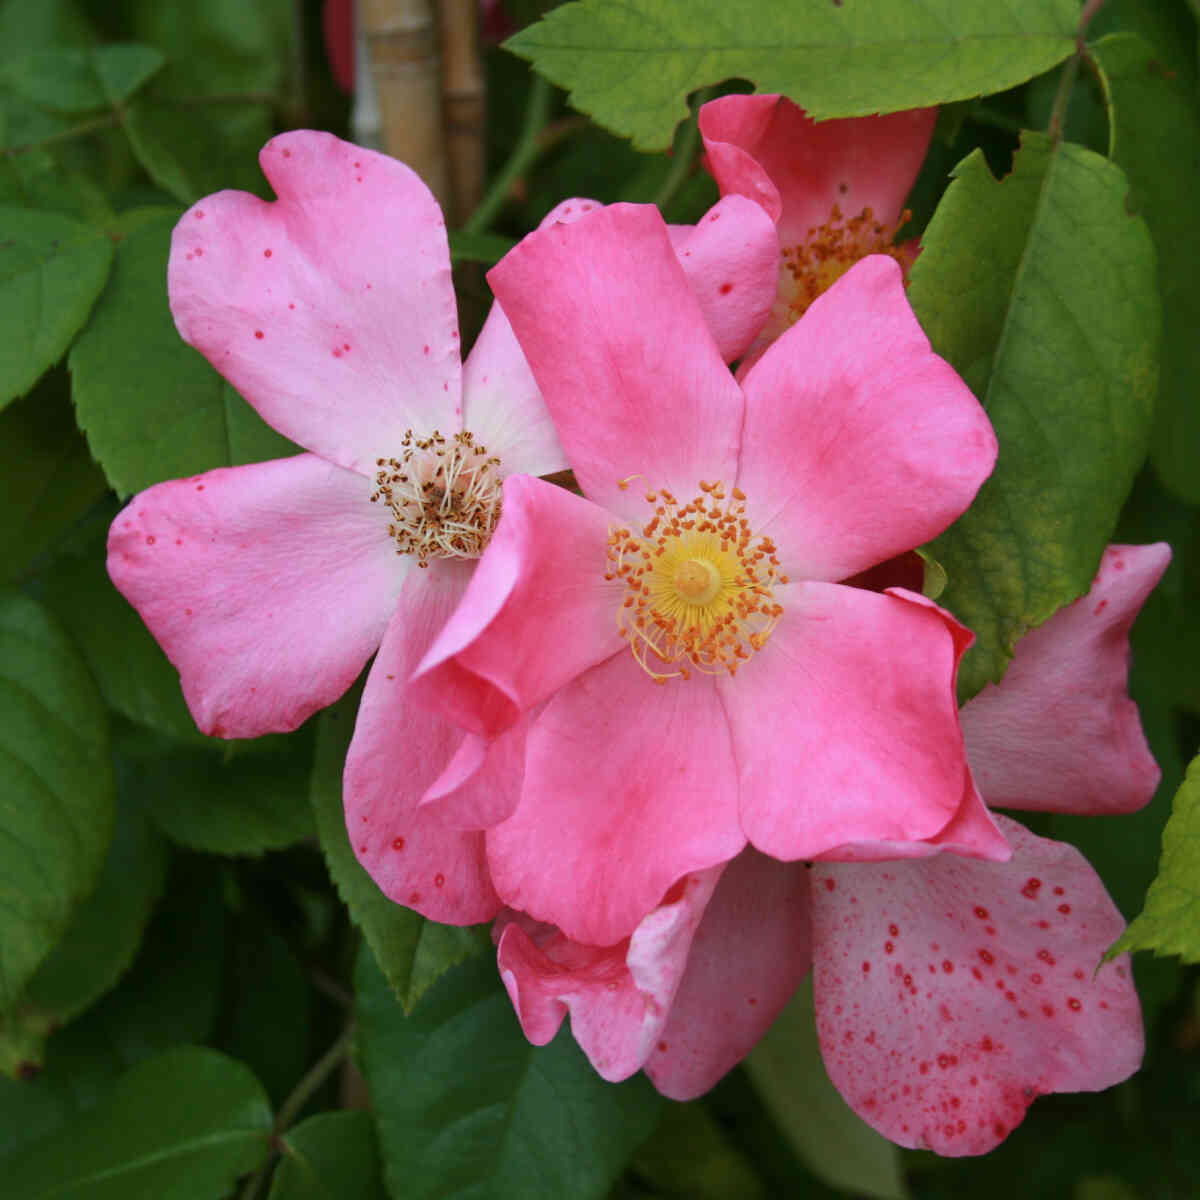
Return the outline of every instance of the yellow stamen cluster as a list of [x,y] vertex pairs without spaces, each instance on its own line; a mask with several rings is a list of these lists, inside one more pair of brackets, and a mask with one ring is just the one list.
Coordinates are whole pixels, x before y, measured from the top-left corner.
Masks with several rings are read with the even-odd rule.
[[410,429],[403,437],[399,458],[377,459],[376,490],[369,498],[390,508],[392,520],[387,529],[397,544],[397,553],[416,556],[419,567],[427,567],[430,558],[478,558],[486,546],[500,516],[501,488],[498,457],[489,457],[485,446],[475,444],[473,434],[463,431],[448,439],[435,430],[429,437],[417,438]]
[[721,483],[699,482],[699,495],[683,505],[667,489],[646,492],[646,502],[654,506],[652,519],[637,533],[622,527],[609,533],[607,580],[622,580],[628,589],[618,613],[618,624],[637,661],[657,684],[675,677],[689,678],[692,668],[707,674],[736,673],[738,666],[763,647],[783,610],[773,599],[773,585],[786,583],[773,542],[768,537],[755,537],[744,515],[745,495],[736,487],[727,495]]
[[816,299],[861,259],[871,254],[887,254],[906,266],[904,250],[893,243],[895,231],[911,219],[911,213],[905,209],[895,227],[877,222],[871,208],[866,208],[858,215],[846,220],[836,203],[827,222],[808,231],[807,237],[802,243],[783,249],[783,269],[793,282],[794,293],[788,303],[787,324],[795,323]]

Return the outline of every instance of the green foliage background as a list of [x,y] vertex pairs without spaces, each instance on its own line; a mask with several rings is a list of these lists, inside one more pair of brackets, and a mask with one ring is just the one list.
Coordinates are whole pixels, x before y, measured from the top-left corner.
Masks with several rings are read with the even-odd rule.
[[225,186],[264,192],[255,156],[272,132],[304,126],[348,134],[348,102],[335,88],[322,50],[320,0],[0,0],[0,573],[0,1095],[0,1177],[7,1195],[90,1198],[540,1197],[999,1196],[1164,1198],[1200,1195],[1200,857],[1200,687],[1200,311],[1193,249],[1200,178],[1197,7],[1186,0],[1114,0],[1082,10],[1075,0],[805,0],[718,5],[712,0],[511,2],[509,50],[487,45],[489,194],[452,239],[464,329],[477,329],[488,303],[475,262],[492,263],[565,195],[659,202],[670,221],[694,221],[717,195],[696,162],[698,101],[726,90],[784,91],[821,118],[943,104],[939,131],[910,201],[923,247],[909,295],[928,335],[984,401],[1002,442],[998,468],[969,513],[930,548],[949,575],[942,597],[980,636],[962,671],[963,698],[1002,676],[1016,639],[1086,590],[1106,542],[1170,540],[1175,561],[1135,628],[1132,688],[1164,779],[1154,803],[1131,818],[1034,817],[1036,832],[1076,842],[1094,862],[1127,917],[1149,1040],[1145,1070],[1104,1095],[1047,1097],[987,1160],[948,1162],[886,1144],[849,1112],[823,1076],[803,991],[750,1059],[700,1102],[668,1105],[640,1077],[615,1087],[598,1080],[566,1032],[541,1051],[524,1042],[496,972],[486,931],[442,928],[386,901],[354,860],[341,822],[340,772],[357,702],[356,690],[292,736],[222,744],[194,730],[169,663],[103,571],[104,532],[125,497],[159,480],[292,451],[175,332],[164,295],[167,238],[184,205]]

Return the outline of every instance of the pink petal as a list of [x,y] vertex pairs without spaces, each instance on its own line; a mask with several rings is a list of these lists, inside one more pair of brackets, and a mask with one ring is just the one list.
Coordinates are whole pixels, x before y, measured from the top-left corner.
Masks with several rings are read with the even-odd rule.
[[603,509],[565,490],[526,476],[510,476],[504,483],[502,516],[462,601],[420,663],[412,693],[462,727],[482,736],[495,736],[515,724],[520,714],[535,707],[570,679],[626,647],[618,633],[617,616],[625,585],[605,581],[607,532],[613,520]]
[[951,366],[933,353],[905,298],[899,266],[884,255],[863,259],[812,305],[800,322],[777,340],[745,378],[746,414],[738,484],[746,494],[755,530],[775,538],[786,570],[794,577],[841,580],[933,538],[966,509],[995,462],[997,443],[986,414]]
[[786,860],[808,859],[856,843],[923,841],[935,837],[961,809],[966,764],[954,693],[955,666],[962,649],[958,625],[934,606],[901,594],[882,595],[839,585],[810,583],[779,586],[774,594],[784,613],[766,645],[732,678],[721,678],[719,688],[729,715],[739,773],[742,824],[751,843],[765,853]]
[[174,233],[167,275],[171,307],[181,336],[203,353],[271,425],[299,444],[350,469],[373,475],[375,460],[396,452],[405,429],[457,431],[461,387],[457,320],[444,223],[434,198],[415,173],[402,163],[320,132],[294,131],[270,140],[259,155],[262,169],[280,199],[270,204],[246,193],[227,191],[208,197],[184,214]]
[[1073,847],[1039,838],[1015,822],[998,818],[1016,853],[1007,865],[950,857],[869,865],[817,865],[812,869],[815,1002],[819,1036],[829,1076],[855,1112],[880,1132],[904,1146],[927,1147],[945,1155],[981,1154],[993,1148],[1020,1122],[1033,1098],[1049,1092],[1102,1090],[1128,1077],[1142,1061],[1142,1023],[1126,955],[1100,968],[1101,957],[1124,925],[1093,869]]
[[682,880],[671,900],[656,908],[638,924],[631,937],[606,948],[573,942],[553,926],[541,925],[509,910],[501,914],[495,928],[500,972],[528,1040],[537,1045],[549,1043],[569,1010],[573,1035],[601,1077],[611,1081],[625,1079],[643,1066],[666,1020],[687,960],[688,948],[721,872],[719,866]]
[[508,321],[499,305],[495,303],[465,363],[463,377],[463,424],[490,453],[500,459],[500,471],[505,475],[518,472],[538,476],[565,470],[569,465],[535,380]]
[[682,686],[657,687],[626,651],[563,686],[534,725],[527,740],[525,778],[519,809],[507,822],[488,831],[488,854],[497,891],[508,905],[558,927],[573,941],[610,946],[631,934],[642,918],[682,876],[726,862],[746,844],[737,822],[735,769],[721,703],[709,678],[695,677]]
[[113,522],[108,539],[108,571],[115,585],[132,604],[180,673],[185,699],[200,730],[216,737],[248,737],[295,728],[315,711],[333,702],[349,687],[379,643],[411,563],[396,554],[384,514],[368,502],[372,486],[361,477],[309,454],[160,483],[135,497]]
[[548,212],[538,225],[538,229],[544,229],[557,224],[570,224],[602,206],[596,201],[588,198],[578,197],[572,197],[561,202]]
[[[654,207],[619,204],[601,209],[570,225],[559,224],[530,234],[489,273],[489,280],[527,356],[585,495],[631,521],[649,518],[640,496],[642,489],[666,487],[690,499],[699,479],[732,479],[742,411],[741,396],[705,326],[704,317],[675,256],[663,220]],[[626,489],[620,484],[637,476],[636,486]]]
[[732,361],[743,354],[766,321],[775,299],[778,283],[780,247],[774,225],[762,208],[744,197],[732,195],[721,200],[695,226],[671,229],[671,241],[723,360]]
[[658,1091],[675,1100],[690,1100],[708,1090],[756,1045],[811,967],[810,907],[808,873],[802,865],[779,863],[748,848],[727,867],[693,940],[684,975],[667,1022],[645,1069]]
[[1145,546],[1111,545],[1106,551],[1090,592],[1020,639],[1002,683],[988,686],[963,708],[961,715],[972,770],[987,801],[993,806],[1092,814],[1136,811],[1150,801],[1161,775],[1142,732],[1136,705],[1128,698],[1129,631],[1141,607],[1167,567],[1172,553],[1164,542]]
[[724,195],[740,193],[762,204],[779,226],[781,239],[787,246],[802,240],[810,229],[827,221],[835,204],[849,217],[870,206],[879,222],[894,224],[924,159],[936,121],[936,108],[918,109],[884,115],[814,122],[788,98],[765,95],[730,95],[706,103],[700,108],[699,123],[709,168]]
[[[500,906],[487,871],[483,834],[448,827],[435,804],[420,806],[421,796],[458,749],[464,735],[443,718],[414,704],[405,684],[415,662],[464,591],[470,571],[469,563],[433,560],[427,569],[411,572],[367,681],[345,765],[343,792],[348,836],[362,865],[388,897],[440,922],[465,925],[491,919]],[[475,802],[478,829],[503,818],[516,804],[519,777],[506,746],[501,745],[454,795],[460,825],[467,805]]]

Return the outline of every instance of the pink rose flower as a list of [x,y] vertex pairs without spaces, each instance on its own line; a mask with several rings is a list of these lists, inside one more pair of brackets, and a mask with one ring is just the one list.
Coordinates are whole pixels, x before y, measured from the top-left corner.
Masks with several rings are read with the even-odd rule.
[[985,415],[953,369],[932,353],[907,304],[895,263],[877,256],[857,266],[758,362],[739,388],[714,345],[656,210],[616,206],[526,238],[489,276],[533,368],[585,498],[519,475],[505,481],[503,517],[462,603],[422,662],[414,688],[479,739],[496,738],[531,712],[519,806],[485,835],[492,880],[504,903],[578,942],[609,947],[630,936],[680,879],[732,861],[748,843],[779,860],[927,854],[944,845],[990,858],[1009,854],[970,781],[953,696],[954,672],[970,635],[924,598],[898,590],[882,595],[836,583],[935,535],[967,506],[994,462],[995,440]]
[[[352,744],[346,792],[351,841],[390,895],[440,920],[467,923],[490,919],[498,909],[480,834],[419,801],[447,767],[451,776],[469,758],[460,800],[502,815],[516,803],[521,730],[477,755],[461,730],[410,702],[406,679],[453,609],[498,518],[502,479],[513,470],[542,475],[568,466],[527,364],[499,307],[495,307],[463,365],[444,220],[431,194],[409,167],[321,132],[300,131],[273,138],[259,156],[276,202],[229,190],[204,199],[183,216],[173,236],[167,287],[178,328],[273,426],[307,451],[296,456],[158,484],[134,498],[112,524],[108,570],[180,672],[183,692],[199,728],[213,736],[246,737],[292,729],[345,692],[375,651]],[[777,239],[769,219],[742,197],[730,197],[713,210],[729,216],[680,235],[693,286],[733,358],[749,342],[769,301]],[[578,199],[559,206],[546,221],[570,221],[597,205]],[[745,268],[738,295],[720,293],[730,261]]]
[[778,225],[782,250],[777,297],[770,318],[748,354],[750,362],[802,315],[813,301],[862,257],[878,253],[890,255],[907,271],[917,252],[916,242],[894,244],[894,235],[908,218],[902,207],[924,159],[937,120],[935,107],[883,115],[815,122],[788,98],[770,94],[729,95],[703,104],[697,117],[705,148],[705,163],[724,195],[740,194],[757,201]]
[[[985,1153],[1008,1135],[1037,1095],[1111,1087],[1136,1070],[1142,1055],[1142,1021],[1126,955],[1096,970],[1124,924],[1095,873],[1075,848],[1035,836],[1013,821],[999,817],[1014,853],[1006,864],[953,856],[874,863],[781,863],[748,849],[730,864],[682,879],[621,944],[603,947],[575,944],[560,931],[507,911],[495,923],[499,968],[527,1036],[538,1045],[550,1040],[569,1011],[573,1035],[604,1079],[620,1080],[642,1067],[664,1095],[687,1100],[706,1091],[754,1046],[812,966],[822,1053],[833,1082],[860,1116],[893,1141],[950,1155]],[[1090,593],[1020,641],[1005,681],[977,697],[962,711],[972,768],[1013,807],[1092,813],[1129,811],[1150,801],[1158,776],[1126,689],[1129,626],[1169,561],[1169,549],[1161,545],[1109,547]],[[1085,761],[1095,765],[1088,794],[1076,790]]]

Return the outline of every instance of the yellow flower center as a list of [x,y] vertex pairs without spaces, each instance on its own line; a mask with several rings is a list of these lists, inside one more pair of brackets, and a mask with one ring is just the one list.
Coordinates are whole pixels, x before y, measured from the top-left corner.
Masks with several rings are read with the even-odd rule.
[[618,613],[618,625],[639,664],[657,684],[674,677],[689,678],[693,668],[707,674],[733,673],[765,644],[783,609],[773,600],[773,585],[788,582],[780,572],[776,548],[768,537],[756,537],[744,515],[745,495],[736,487],[727,495],[721,483],[699,482],[699,495],[683,505],[666,489],[645,493],[654,513],[638,534],[623,526],[609,533],[606,580],[622,579],[627,590]]
[[486,447],[476,444],[472,433],[464,431],[447,440],[438,431],[419,439],[409,429],[402,440],[399,458],[377,459],[376,490],[370,498],[373,503],[383,503],[390,511],[389,533],[397,544],[397,553],[415,555],[421,568],[427,567],[430,558],[479,558],[499,520],[501,495],[500,459],[488,456]]
[[783,249],[783,289],[786,300],[785,326],[795,323],[815,300],[861,259],[871,254],[888,254],[906,267],[907,260],[903,250],[893,242],[896,230],[911,219],[911,212],[905,209],[895,227],[876,221],[871,207],[866,208],[858,215],[847,220],[835,203],[828,222],[809,230],[804,242]]

